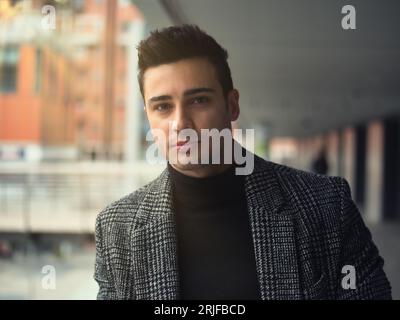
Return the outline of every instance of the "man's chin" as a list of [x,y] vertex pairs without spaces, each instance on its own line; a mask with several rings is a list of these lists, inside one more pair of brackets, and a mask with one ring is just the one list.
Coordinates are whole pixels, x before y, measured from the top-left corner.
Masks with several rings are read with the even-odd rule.
[[192,171],[197,170],[203,166],[205,165],[199,164],[195,164],[191,163],[185,164],[177,162],[170,162],[171,165],[175,168],[181,171]]

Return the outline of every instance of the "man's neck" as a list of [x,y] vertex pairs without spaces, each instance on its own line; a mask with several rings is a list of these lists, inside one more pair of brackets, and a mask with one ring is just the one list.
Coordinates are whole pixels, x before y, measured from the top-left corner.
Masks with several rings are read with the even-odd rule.
[[189,168],[186,170],[182,168],[180,168],[172,164],[170,165],[177,171],[187,176],[197,178],[203,178],[217,175],[227,170],[231,167],[232,167],[232,164],[217,164],[197,165],[194,167]]

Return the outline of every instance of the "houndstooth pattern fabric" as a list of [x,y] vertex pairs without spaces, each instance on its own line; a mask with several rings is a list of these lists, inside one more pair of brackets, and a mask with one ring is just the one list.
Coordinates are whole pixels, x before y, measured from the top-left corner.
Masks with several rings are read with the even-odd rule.
[[[270,162],[255,156],[253,173],[245,177],[245,190],[253,239],[257,272],[262,299],[391,299],[391,288],[383,269],[384,263],[356,206],[352,200],[349,186],[345,179],[338,177],[331,177],[305,172]],[[136,191],[111,204],[101,211],[96,220],[96,257],[94,278],[99,284],[98,299],[179,299],[179,277],[176,235],[172,199],[172,185],[167,168],[158,178]],[[344,275],[341,268],[346,265],[354,266],[356,274],[356,289],[343,289],[342,282]]]

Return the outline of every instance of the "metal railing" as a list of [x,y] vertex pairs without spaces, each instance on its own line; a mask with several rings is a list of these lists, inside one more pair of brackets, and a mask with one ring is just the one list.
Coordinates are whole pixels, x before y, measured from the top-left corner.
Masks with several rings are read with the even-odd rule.
[[112,202],[128,194],[157,176],[162,171],[162,166],[155,166],[140,162],[131,164],[119,163],[84,162],[79,163],[28,164],[20,163],[4,163],[0,165],[0,231],[25,232],[94,232],[94,219],[101,209]]

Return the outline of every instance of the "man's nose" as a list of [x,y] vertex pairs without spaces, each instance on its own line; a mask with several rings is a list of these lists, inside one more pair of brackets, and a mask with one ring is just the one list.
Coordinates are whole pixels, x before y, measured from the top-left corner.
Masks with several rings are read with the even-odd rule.
[[176,121],[176,128],[177,132],[179,132],[184,129],[191,128],[191,121],[190,116],[183,106],[178,106],[176,109],[174,120]]

